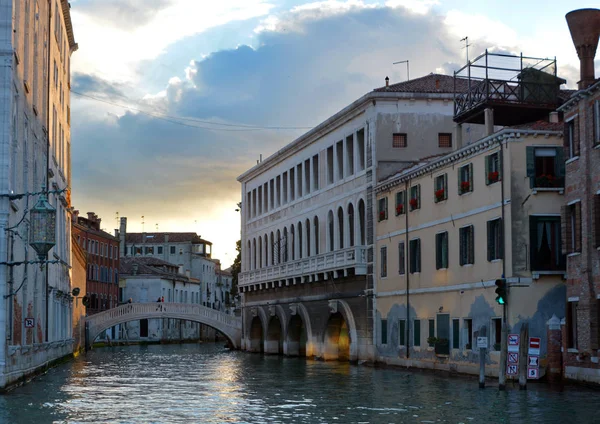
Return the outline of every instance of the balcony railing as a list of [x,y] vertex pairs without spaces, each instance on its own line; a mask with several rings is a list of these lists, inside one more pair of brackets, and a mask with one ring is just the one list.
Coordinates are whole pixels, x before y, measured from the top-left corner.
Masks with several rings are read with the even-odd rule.
[[310,257],[249,271],[242,272],[239,277],[239,286],[241,287],[270,281],[283,280],[347,268],[354,268],[354,275],[365,275],[367,268],[367,246],[356,246],[353,247],[325,253]]

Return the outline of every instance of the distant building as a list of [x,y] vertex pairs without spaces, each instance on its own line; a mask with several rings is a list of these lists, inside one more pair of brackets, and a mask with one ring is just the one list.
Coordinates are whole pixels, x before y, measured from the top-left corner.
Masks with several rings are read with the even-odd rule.
[[79,216],[79,211],[74,211],[72,220],[73,234],[75,241],[87,254],[87,268],[86,291],[89,301],[86,314],[90,315],[118,306],[119,258],[119,239],[101,229],[101,220],[94,212],[87,212],[87,218]]
[[[541,361],[545,364],[547,349],[547,322],[553,315],[564,316],[565,294],[565,256],[561,253],[560,210],[564,189],[564,174],[562,125],[554,112],[552,119],[556,122],[538,122],[504,129],[447,155],[422,160],[395,175],[381,181],[376,187],[377,220],[375,269],[377,273],[375,319],[377,360],[383,363],[479,374],[479,359],[476,341],[479,335],[487,335],[490,362],[486,370],[489,375],[498,375],[504,307],[507,311],[507,323],[511,331],[518,333],[522,322],[529,322],[529,336],[541,338]],[[496,302],[495,281],[504,277],[510,287],[505,307]]]
[[[71,273],[71,236],[70,207],[71,173],[70,66],[71,54],[77,50],[68,0],[49,1],[2,1],[0,7],[0,82],[0,194],[0,294],[4,300],[0,304],[0,388],[4,388],[56,359],[72,353],[72,304],[69,297]],[[56,243],[47,255],[50,262],[43,270],[38,264],[6,265],[7,262],[35,261],[38,257],[29,244],[28,210],[36,204],[44,187],[49,192],[48,201],[56,210]]]
[[566,163],[566,187],[562,212],[563,252],[567,254],[567,309],[562,331],[563,370],[566,378],[600,384],[600,166],[600,80],[594,76],[594,57],[598,43],[600,23],[600,9],[584,9],[567,13],[567,19],[573,40],[580,59],[580,73],[579,90],[558,110],[564,113],[564,147]]
[[[120,289],[121,295],[126,301],[130,299],[136,303],[156,302],[158,308],[166,305],[161,301],[168,302],[194,304],[200,304],[201,293],[199,280],[179,273],[179,266],[157,258],[149,257],[129,257],[120,259]],[[111,334],[112,339],[117,339],[133,341],[146,340],[150,341],[169,340],[196,340],[200,338],[200,324],[192,322],[173,319],[143,319],[122,324]]]
[[85,318],[87,314],[86,306],[84,304],[84,298],[86,298],[87,274],[87,255],[83,248],[78,243],[72,232],[72,279],[71,284],[73,289],[72,293],[73,299],[72,308],[73,314],[72,318],[73,328],[73,337],[74,341],[73,350],[74,355],[78,355],[85,347]]

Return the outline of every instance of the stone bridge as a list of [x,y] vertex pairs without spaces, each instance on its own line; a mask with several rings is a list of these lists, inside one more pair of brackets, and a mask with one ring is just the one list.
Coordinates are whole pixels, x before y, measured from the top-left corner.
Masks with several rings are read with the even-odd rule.
[[200,323],[211,327],[219,331],[230,341],[234,348],[238,349],[241,345],[242,325],[242,318],[196,304],[166,303],[152,302],[154,303],[136,303],[126,304],[93,315],[86,318],[86,351],[90,348],[94,340],[101,332],[118,324],[144,319],[180,319]]

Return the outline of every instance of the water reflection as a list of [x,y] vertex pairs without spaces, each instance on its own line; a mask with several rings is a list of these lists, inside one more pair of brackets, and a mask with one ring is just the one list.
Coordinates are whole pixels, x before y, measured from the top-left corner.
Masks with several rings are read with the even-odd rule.
[[582,390],[557,391],[535,384],[526,392],[512,390],[502,393],[493,388],[478,390],[476,380],[448,377],[426,373],[353,366],[347,363],[308,361],[302,359],[224,351],[220,345],[154,345],[109,348],[95,351],[68,364],[52,370],[32,383],[19,388],[0,398],[0,423],[312,423],[495,423],[531,423],[596,422],[593,406],[598,392]]

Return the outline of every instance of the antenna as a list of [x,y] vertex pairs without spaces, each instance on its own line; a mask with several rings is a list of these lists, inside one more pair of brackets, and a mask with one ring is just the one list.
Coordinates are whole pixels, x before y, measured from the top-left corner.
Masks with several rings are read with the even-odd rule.
[[402,61],[394,62],[393,65],[398,64],[406,63],[407,69],[407,81],[411,80],[410,79],[409,74],[409,60],[404,60]]
[[144,222],[145,224],[144,220],[144,216],[141,216],[142,222],[142,232],[144,232]]
[[466,58],[467,64],[469,61],[469,53],[468,48],[471,44],[468,43],[468,36],[466,36],[459,41],[461,42],[465,41],[465,46],[462,48],[466,49]]
[[155,224],[156,232],[158,232],[159,224],[157,223]]

